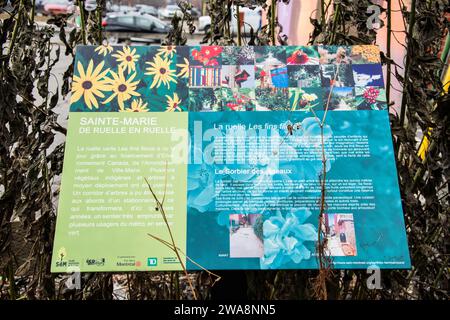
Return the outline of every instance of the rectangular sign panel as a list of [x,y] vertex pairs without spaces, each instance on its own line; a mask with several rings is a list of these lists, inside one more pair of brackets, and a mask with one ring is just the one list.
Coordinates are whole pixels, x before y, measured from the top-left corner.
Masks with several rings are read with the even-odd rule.
[[[326,254],[336,269],[383,268],[411,268],[394,157],[379,51],[375,46],[340,47],[336,46],[223,47],[217,46],[169,47],[113,47],[78,46],[76,54],[69,121],[52,265],[52,272],[65,272],[78,268],[82,271],[143,271],[182,270],[179,259],[169,247],[173,240],[179,249],[182,262],[188,269],[318,269],[317,239],[326,243]],[[325,190],[323,223],[319,228],[319,215],[322,202],[321,181],[325,181]]]

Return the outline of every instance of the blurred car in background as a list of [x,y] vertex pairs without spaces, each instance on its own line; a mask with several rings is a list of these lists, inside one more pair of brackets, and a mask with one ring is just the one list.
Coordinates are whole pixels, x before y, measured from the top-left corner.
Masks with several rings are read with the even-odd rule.
[[[182,13],[181,9],[176,5],[169,5],[164,8],[159,9],[158,13],[158,17],[161,19],[172,19],[175,15],[175,14],[181,17]],[[194,19],[197,19],[201,14],[199,10],[197,8],[193,7],[192,9],[188,10],[188,11]]]
[[44,11],[44,5],[46,1],[47,0],[36,0],[35,3],[35,8],[36,12],[41,13]]
[[151,15],[147,14],[143,14],[136,12],[130,12],[128,13],[109,13],[104,19],[102,23],[109,43],[113,44],[125,42],[130,43],[156,44],[161,43],[162,40],[171,29],[170,25]]
[[3,6],[2,9],[6,11],[11,12],[13,10],[13,6],[10,0],[5,1],[2,5]]
[[158,16],[158,11],[155,7],[147,5],[140,4],[136,4],[135,7],[136,11],[142,14],[149,14],[156,17]]
[[196,8],[194,7],[190,10],[189,11],[189,12],[193,18],[197,19],[198,18],[201,16],[201,12]]
[[109,6],[108,10],[111,12],[118,13],[124,13],[133,12],[137,10],[134,7],[125,5],[120,5],[114,4],[110,6]]
[[183,14],[182,13],[180,9],[177,5],[168,5],[164,8],[159,9],[158,13],[158,17],[161,19],[171,19],[173,18],[175,14],[179,15]]
[[[255,9],[251,9],[243,7],[240,7],[240,14],[243,19],[241,18],[243,22],[243,26],[241,27],[241,31],[244,35],[250,33],[251,27],[255,32],[261,28],[262,20],[262,14],[263,10],[262,7],[256,7]],[[201,16],[198,20],[198,30],[202,32],[208,33],[210,29],[211,25],[211,20],[210,16]],[[232,34],[236,34],[238,29],[238,24],[236,16],[236,11],[234,5],[232,8],[232,19],[230,25]]]
[[73,13],[74,9],[73,3],[72,1],[62,0],[45,0],[43,4],[43,13],[47,15],[62,15],[69,14]]

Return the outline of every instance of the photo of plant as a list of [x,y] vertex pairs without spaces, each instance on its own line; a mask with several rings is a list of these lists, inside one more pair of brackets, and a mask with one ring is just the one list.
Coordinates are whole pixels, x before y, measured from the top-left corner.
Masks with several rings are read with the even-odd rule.
[[353,64],[377,64],[381,63],[380,56],[380,52],[378,47],[373,45],[356,45],[358,46],[353,46],[351,49],[351,60]]
[[221,93],[222,111],[252,111],[256,110],[255,89],[243,88],[232,88],[234,89],[226,88],[221,88]]
[[353,87],[355,83],[354,83],[352,66],[344,64],[340,65],[330,64],[325,65],[320,65],[320,72],[322,80],[322,87],[329,87],[333,84],[337,87]]
[[194,88],[189,90],[189,111],[222,111],[221,100],[221,89],[219,88],[215,89],[211,88]]
[[331,256],[357,256],[357,250],[353,214],[324,214],[325,221],[322,232],[324,233],[327,240],[327,249]]
[[288,65],[289,87],[321,87],[320,67],[317,65]]
[[350,64],[351,62],[350,56],[351,52],[350,48],[346,46],[319,46],[318,51],[320,58],[320,64]]
[[232,214],[229,216],[230,226],[230,252],[229,254],[230,258],[261,258],[264,254],[264,249],[263,240],[261,237],[262,232],[258,232],[255,228],[262,227],[261,221],[263,218],[261,214]]
[[384,87],[383,73],[382,69],[381,64],[352,64],[353,71],[353,75],[356,87],[365,87],[369,86],[378,87]]
[[381,87],[369,87],[365,88],[359,87],[355,87],[355,104],[358,110],[383,110],[387,108],[385,88]]
[[255,52],[253,46],[227,46],[223,47],[222,56],[222,65],[253,65],[255,62]]
[[312,223],[308,222],[312,214],[310,210],[306,209],[295,209],[293,208],[285,213],[278,209],[268,217],[264,219],[263,229],[264,245],[264,256],[260,259],[261,269],[271,269],[282,268],[288,264],[294,263],[297,264],[303,261],[310,260],[313,256],[313,252],[310,252],[311,244],[317,241],[317,229]]
[[[334,87],[331,94],[329,106],[329,110],[341,111],[356,110],[356,107],[354,103],[355,95],[353,87]],[[327,103],[331,88],[325,88],[324,93],[323,100],[325,105]]]
[[255,69],[253,65],[223,65],[222,68],[222,86],[230,88],[255,88]]
[[286,60],[288,65],[319,65],[319,54],[316,46],[289,46],[286,50],[287,59]]
[[256,64],[275,65],[286,64],[286,48],[282,46],[257,46],[254,47]]
[[221,55],[223,48],[222,46],[194,46],[190,48],[190,57],[191,65],[212,66],[218,66],[222,64],[222,55]]
[[257,102],[256,111],[283,110],[289,110],[288,92],[288,88],[256,88],[256,100]]
[[308,87],[304,88],[289,88],[289,102],[290,110],[295,111],[301,110],[302,111],[308,111],[314,108],[321,110],[323,109],[323,93],[322,88],[315,88]]

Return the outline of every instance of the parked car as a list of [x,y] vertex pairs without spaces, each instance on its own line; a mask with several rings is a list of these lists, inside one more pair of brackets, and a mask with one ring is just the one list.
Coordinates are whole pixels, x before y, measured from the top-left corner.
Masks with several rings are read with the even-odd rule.
[[[243,19],[244,25],[241,29],[242,34],[248,34],[250,31],[250,25],[255,32],[260,29],[262,21],[262,11],[263,11],[262,7],[256,7],[255,9],[251,9],[243,7],[241,7],[239,11],[243,15]],[[198,30],[203,32],[208,33],[211,26],[211,20],[210,16],[201,16],[199,19]],[[232,12],[232,19],[230,25],[232,34],[237,34],[237,23],[235,7],[233,5]]]
[[44,10],[44,5],[46,1],[47,0],[36,0],[35,3],[35,8],[36,12],[42,13]]
[[109,7],[109,11],[111,12],[118,13],[124,13],[133,12],[137,10],[133,7],[125,5],[118,5],[114,4]]
[[[175,14],[176,14],[181,17],[182,13],[182,12],[180,8],[176,5],[168,5],[167,7],[163,8],[158,11],[158,17],[161,19],[172,19]],[[188,10],[192,17],[196,19],[201,15],[200,11],[197,8],[193,7],[192,9]]]
[[158,11],[155,7],[147,5],[137,4],[139,5],[135,5],[136,11],[142,14],[149,14],[156,17],[158,16]]
[[190,10],[189,10],[192,17],[195,18],[199,18],[201,16],[201,12],[196,8],[194,7]]
[[62,0],[45,0],[43,7],[43,13],[47,15],[51,15],[55,16],[56,15],[69,14],[73,13],[74,9],[73,3],[72,1]]
[[170,26],[152,15],[146,14],[141,14],[137,12],[131,13],[111,13],[106,16],[102,23],[108,39],[110,43],[132,42],[135,43],[152,44],[161,43],[161,41],[170,30]]
[[172,19],[175,14],[179,15],[183,14],[182,13],[180,9],[177,5],[168,5],[164,8],[161,8],[158,12],[158,17],[161,19]]

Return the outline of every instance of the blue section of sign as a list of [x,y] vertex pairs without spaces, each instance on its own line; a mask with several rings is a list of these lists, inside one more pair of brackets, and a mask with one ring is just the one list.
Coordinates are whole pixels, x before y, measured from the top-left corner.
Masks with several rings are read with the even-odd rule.
[[[318,237],[318,220],[321,195],[319,181],[323,174],[322,155],[322,132],[319,124],[325,115],[323,111],[316,112],[316,118],[312,113],[275,111],[251,113],[241,112],[189,113],[189,128],[191,139],[188,184],[187,255],[197,263],[209,269],[306,269],[318,267],[316,248]],[[327,192],[324,222],[320,236],[327,239],[327,245],[334,269],[358,269],[376,265],[381,268],[410,268],[410,262],[387,111],[329,111],[324,122],[323,130]],[[187,261],[188,269],[199,269],[193,262]]]

